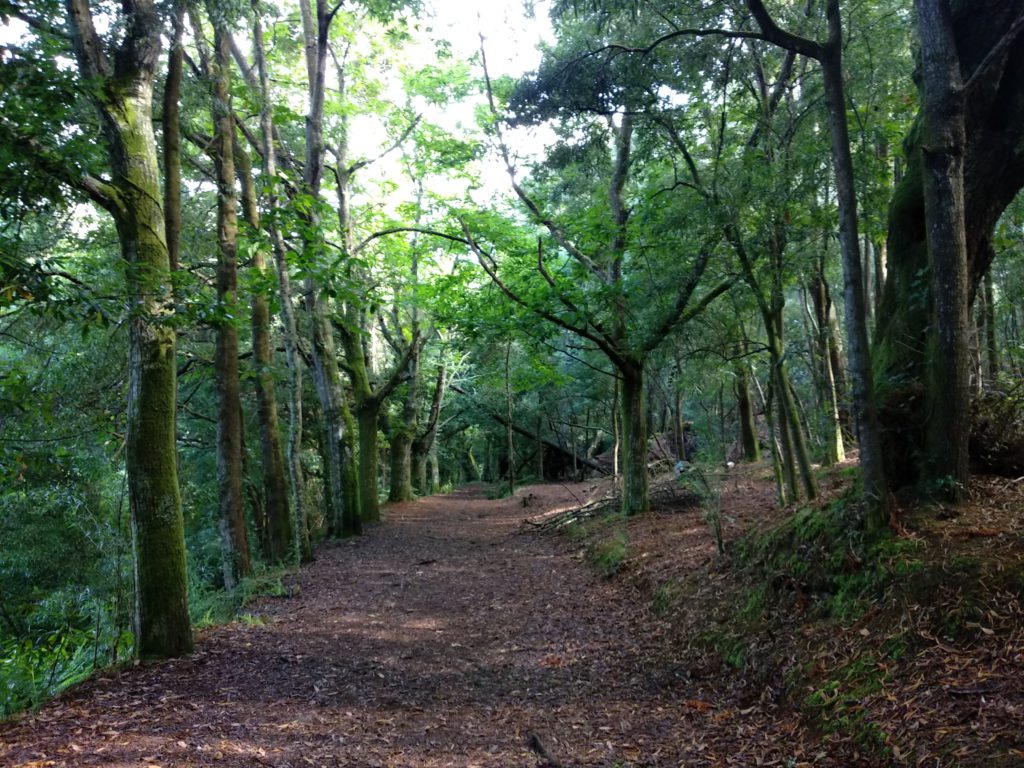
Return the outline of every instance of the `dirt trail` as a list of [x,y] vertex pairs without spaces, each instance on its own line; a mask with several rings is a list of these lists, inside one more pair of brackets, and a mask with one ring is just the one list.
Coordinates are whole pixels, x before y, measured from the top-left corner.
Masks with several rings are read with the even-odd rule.
[[[479,488],[391,507],[387,521],[361,539],[321,549],[317,562],[293,579],[301,590],[295,597],[266,599],[247,609],[261,620],[205,631],[193,657],[131,669],[83,685],[34,715],[0,727],[0,766],[275,766],[360,766],[553,766],[529,747],[532,734],[562,766],[652,766],[785,765],[794,754],[808,755],[805,738],[791,718],[757,709],[739,710],[716,696],[712,681],[693,683],[661,648],[657,632],[637,632],[631,623],[652,620],[625,590],[598,579],[553,538],[520,532],[522,519],[547,507],[570,505],[586,486],[537,488],[528,510],[519,499],[488,501]],[[831,765],[823,754],[813,764]]]

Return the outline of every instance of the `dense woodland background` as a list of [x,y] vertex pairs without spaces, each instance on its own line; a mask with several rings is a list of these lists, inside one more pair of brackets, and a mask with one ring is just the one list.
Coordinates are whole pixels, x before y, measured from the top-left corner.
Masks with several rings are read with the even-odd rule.
[[816,498],[818,467],[860,458],[845,526],[875,533],[900,525],[898,510],[919,498],[957,502],[974,471],[1024,475],[1020,422],[1024,360],[1024,209],[1015,197],[1024,180],[1024,1],[802,1],[555,2],[548,8],[555,36],[537,71],[519,79],[490,76],[486,42],[469,62],[431,34],[429,7],[389,0],[291,3],[1,0],[0,64],[0,716],[37,704],[105,664],[188,653],[194,627],[225,620],[251,591],[274,586],[278,568],[310,560],[318,541],[360,534],[384,505],[482,480],[504,490],[523,482],[614,475],[623,515],[647,512],[650,477],[685,463],[704,467],[767,460],[781,506]]

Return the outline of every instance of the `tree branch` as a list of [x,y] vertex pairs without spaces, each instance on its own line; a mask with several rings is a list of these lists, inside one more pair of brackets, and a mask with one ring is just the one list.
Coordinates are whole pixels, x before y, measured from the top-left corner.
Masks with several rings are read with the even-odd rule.
[[407,380],[409,362],[414,354],[419,351],[419,334],[417,330],[413,335],[402,356],[396,364],[388,380],[374,392],[372,398],[378,402],[384,402],[391,394],[397,386]]
[[16,5],[12,5],[9,9],[11,16],[22,21],[31,28],[39,32],[68,41],[72,40],[71,36],[67,31],[56,26],[45,20],[32,15],[28,13],[23,9]]
[[[358,161],[349,166],[346,173],[350,176],[359,170],[373,164],[386,156],[401,146],[413,131],[422,119],[422,115],[416,115],[409,125],[397,139],[392,144],[375,156]],[[331,152],[337,155],[336,151],[332,148]]]
[[1005,55],[1009,46],[1013,43],[1024,28],[1024,15],[1018,17],[1003,36],[989,52],[967,80],[963,88],[965,96],[969,94],[997,68],[1002,68],[1005,64]]
[[88,79],[107,77],[110,73],[110,65],[94,25],[88,0],[67,0],[66,5],[71,36],[82,73]]
[[616,364],[625,360],[623,356],[601,335],[591,331],[584,326],[574,324],[545,309],[530,304],[507,286],[500,278],[497,273],[497,268],[492,255],[482,250],[472,237],[467,226],[462,222],[467,241],[481,266],[493,282],[509,299],[555,325],[593,342]]
[[472,247],[472,243],[464,237],[426,228],[405,226],[389,228],[375,232],[368,236],[354,247],[352,251],[353,255],[360,253],[365,247],[374,240],[393,234],[409,232],[424,234],[444,239],[464,245]]
[[761,0],[746,0],[746,5],[756,20],[761,31],[761,38],[780,47],[820,61],[825,57],[825,48],[819,42],[802,37],[784,30],[779,27],[769,13]]
[[488,103],[495,121],[494,126],[500,152],[514,191],[536,220],[545,227],[560,246],[589,271],[604,283],[608,283],[606,276],[590,258],[569,241],[564,232],[549,218],[544,215],[539,207],[518,182],[513,164],[500,127],[500,118],[494,101],[492,84],[487,66],[483,35],[480,34],[480,48],[483,66]]

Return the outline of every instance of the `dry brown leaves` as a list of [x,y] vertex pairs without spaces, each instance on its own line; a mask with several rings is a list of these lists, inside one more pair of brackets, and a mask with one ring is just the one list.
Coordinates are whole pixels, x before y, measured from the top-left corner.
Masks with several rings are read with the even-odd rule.
[[[195,766],[299,768],[309,766],[366,768],[544,766],[841,766],[870,765],[840,741],[827,742],[807,728],[795,713],[768,700],[744,700],[725,676],[712,675],[680,655],[680,638],[669,620],[650,611],[650,589],[670,576],[699,572],[709,585],[727,577],[716,570],[713,544],[699,510],[660,509],[630,525],[630,559],[623,578],[604,582],[577,561],[578,547],[556,537],[523,533],[522,518],[569,507],[603,490],[580,484],[535,486],[508,500],[488,501],[480,488],[391,507],[387,521],[360,539],[321,548],[317,562],[292,578],[301,588],[293,597],[268,599],[250,608],[264,623],[220,627],[203,633],[193,657],[110,672],[81,686],[37,713],[0,726],[0,765],[22,767],[104,766],[181,768]],[[979,707],[980,698],[1007,691],[996,669],[969,655],[945,662],[945,677],[917,693],[916,713],[930,712],[952,699],[962,703],[964,728],[983,721],[997,735],[1014,711]],[[727,481],[722,507],[728,537],[775,514],[771,490],[759,478],[740,475]],[[1019,632],[1012,641],[993,620],[990,651],[1020,655]],[[908,712],[906,692],[877,704]],[[1005,522],[977,521],[970,526],[1003,529]],[[992,537],[971,537],[963,540],[976,546]],[[959,690],[935,699],[934,690]],[[916,657],[930,671],[929,655]]]

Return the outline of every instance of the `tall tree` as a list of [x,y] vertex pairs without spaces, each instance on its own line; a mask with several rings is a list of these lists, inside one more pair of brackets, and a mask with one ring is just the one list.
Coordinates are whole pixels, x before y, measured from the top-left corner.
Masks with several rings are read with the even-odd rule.
[[969,392],[967,251],[964,203],[964,155],[966,136],[961,69],[947,0],[915,0],[921,46],[921,77],[923,96],[921,120],[921,146],[927,251],[932,274],[933,294],[932,332],[928,352],[927,391],[931,406],[928,422],[928,475],[931,480],[944,480],[945,493],[955,499],[961,498],[968,480]]
[[254,375],[260,436],[260,449],[263,480],[263,499],[268,528],[266,556],[271,563],[284,563],[292,557],[295,531],[290,510],[286,475],[280,437],[271,345],[272,339],[269,302],[267,292],[267,259],[260,236],[261,221],[256,184],[248,154],[239,150],[236,165],[241,191],[241,199],[246,221],[252,229],[256,239],[252,252],[251,268],[255,276],[251,305],[251,316]]
[[[547,231],[555,254],[545,255],[545,242],[539,238],[531,260],[536,274],[532,288],[518,287],[500,276],[499,263],[465,224],[464,233],[484,270],[511,300],[599,348],[616,369],[621,387],[623,513],[631,515],[649,510],[647,465],[648,445],[645,367],[650,356],[672,331],[681,327],[732,286],[732,280],[725,279],[697,298],[697,289],[711,261],[715,242],[687,243],[686,249],[697,252],[690,259],[680,259],[674,289],[653,302],[645,298],[644,312],[628,297],[644,295],[646,289],[634,284],[637,253],[648,258],[657,252],[658,228],[680,236],[684,218],[675,207],[659,221],[653,205],[660,193],[648,190],[642,197],[649,206],[631,205],[630,183],[636,176],[634,125],[638,105],[615,102],[624,83],[613,84],[605,74],[595,82],[591,71],[577,67],[567,82],[545,82],[544,75],[519,87],[515,104],[522,109],[536,99],[537,110],[523,120],[562,116],[570,126],[574,118],[592,109],[604,117],[599,130],[595,121],[585,133],[584,146],[558,152],[554,162],[593,167],[589,179],[574,167],[570,180],[587,179],[585,188],[560,190],[556,199],[575,191],[579,196],[559,222],[518,179],[502,129],[492,85],[488,79],[488,91],[500,151],[515,193],[535,223]],[[648,242],[642,237],[636,223],[640,211],[654,224]],[[574,90],[595,97],[583,105],[571,95]],[[590,232],[580,227],[580,223],[599,222]],[[566,71],[555,63],[550,71]],[[595,158],[611,156],[610,164]],[[600,179],[600,186],[593,184],[594,175]]]
[[[934,419],[952,419],[961,432],[970,423],[964,399],[946,388],[961,388],[959,372],[944,383],[929,372],[929,360],[938,363],[939,350],[961,342],[947,335],[965,331],[960,319],[967,306],[953,306],[971,301],[994,258],[993,235],[999,218],[1024,184],[1024,40],[1024,2],[1020,0],[984,0],[976,3],[951,3],[948,20],[942,26],[953,39],[939,48],[935,34],[929,34],[930,66],[954,66],[942,57],[958,62],[961,93],[946,97],[934,69],[931,94],[924,77],[919,84],[925,94],[922,109],[906,140],[907,168],[893,195],[888,230],[888,274],[876,322],[875,355],[879,365],[879,383],[900,426],[886,433],[886,457],[895,486],[923,482],[929,491],[943,484],[942,476],[962,484],[966,455],[959,436],[931,428]],[[946,271],[931,262],[926,185],[939,182],[934,173],[960,173],[955,164],[941,170],[934,164],[954,161],[947,149],[954,137],[934,133],[934,128],[960,121],[934,111],[940,106],[928,99],[944,100],[948,108],[963,109],[964,132],[962,156],[964,222],[966,243],[966,289],[959,288],[958,266]],[[956,440],[953,465],[940,458],[950,440]],[[947,188],[948,201],[955,199],[954,183]],[[941,332],[937,324],[939,313],[945,317]],[[938,12],[940,5],[923,9]],[[940,191],[933,185],[929,196]],[[943,341],[932,332],[948,336]]]
[[121,6],[121,35],[105,42],[98,34],[88,0],[66,0],[67,17],[79,70],[101,121],[111,177],[105,181],[85,174],[71,181],[113,216],[118,232],[131,301],[128,420],[125,456],[136,556],[136,616],[138,653],[144,658],[179,656],[192,650],[192,637],[188,610],[183,522],[178,483],[175,438],[176,389],[175,330],[168,321],[173,314],[169,263],[155,138],[152,126],[153,84],[160,53],[162,25],[157,7],[152,0],[126,0]]
[[[346,428],[344,395],[327,303],[328,299],[322,279],[310,276],[305,284],[305,306],[310,320],[312,336],[311,354],[314,381],[322,410],[322,453],[324,460],[324,492],[331,529],[337,534],[359,534],[361,524],[359,512],[345,505],[345,460],[343,439]],[[306,58],[308,110],[305,123],[305,161],[303,166],[302,193],[307,196],[305,211],[304,246],[311,261],[315,264],[325,249],[324,236],[320,225],[319,202],[325,164],[324,109],[326,90],[326,70],[331,24],[341,6],[330,9],[326,0],[312,0],[316,5],[311,9],[311,0],[299,0]]]
[[302,404],[302,364],[298,349],[299,337],[292,293],[286,245],[277,220],[281,210],[275,131],[273,120],[273,98],[263,34],[262,12],[258,0],[253,0],[253,47],[259,82],[251,84],[259,94],[260,114],[260,152],[264,179],[267,186],[267,204],[271,215],[267,225],[276,266],[287,367],[289,372],[288,403],[289,422],[287,460],[293,518],[292,527],[295,531],[298,559],[307,562],[313,558],[304,498],[305,482],[301,460],[301,451],[303,431]]
[[844,305],[854,411],[857,423],[861,468],[864,478],[865,520],[869,527],[878,528],[887,522],[892,507],[884,467],[867,327],[867,310],[860,247],[856,192],[848,125],[842,57],[844,39],[839,0],[826,0],[827,37],[824,43],[808,39],[780,28],[761,0],[746,0],[747,7],[758,23],[763,38],[774,44],[818,61],[822,69],[829,122],[830,142],[839,208],[840,246],[844,278]]
[[237,291],[237,247],[238,233],[235,167],[235,125],[232,109],[230,36],[227,29],[226,9],[211,1],[207,7],[214,31],[213,51],[208,51],[199,18],[193,18],[196,36],[202,52],[203,68],[210,80],[211,112],[215,130],[212,149],[217,185],[217,266],[216,273],[217,309],[214,314],[216,329],[215,371],[217,398],[217,435],[216,439],[218,490],[225,585],[229,590],[235,587],[239,579],[251,576],[252,570],[246,526],[242,478],[242,410],[239,374],[239,348],[237,322],[239,311]]

